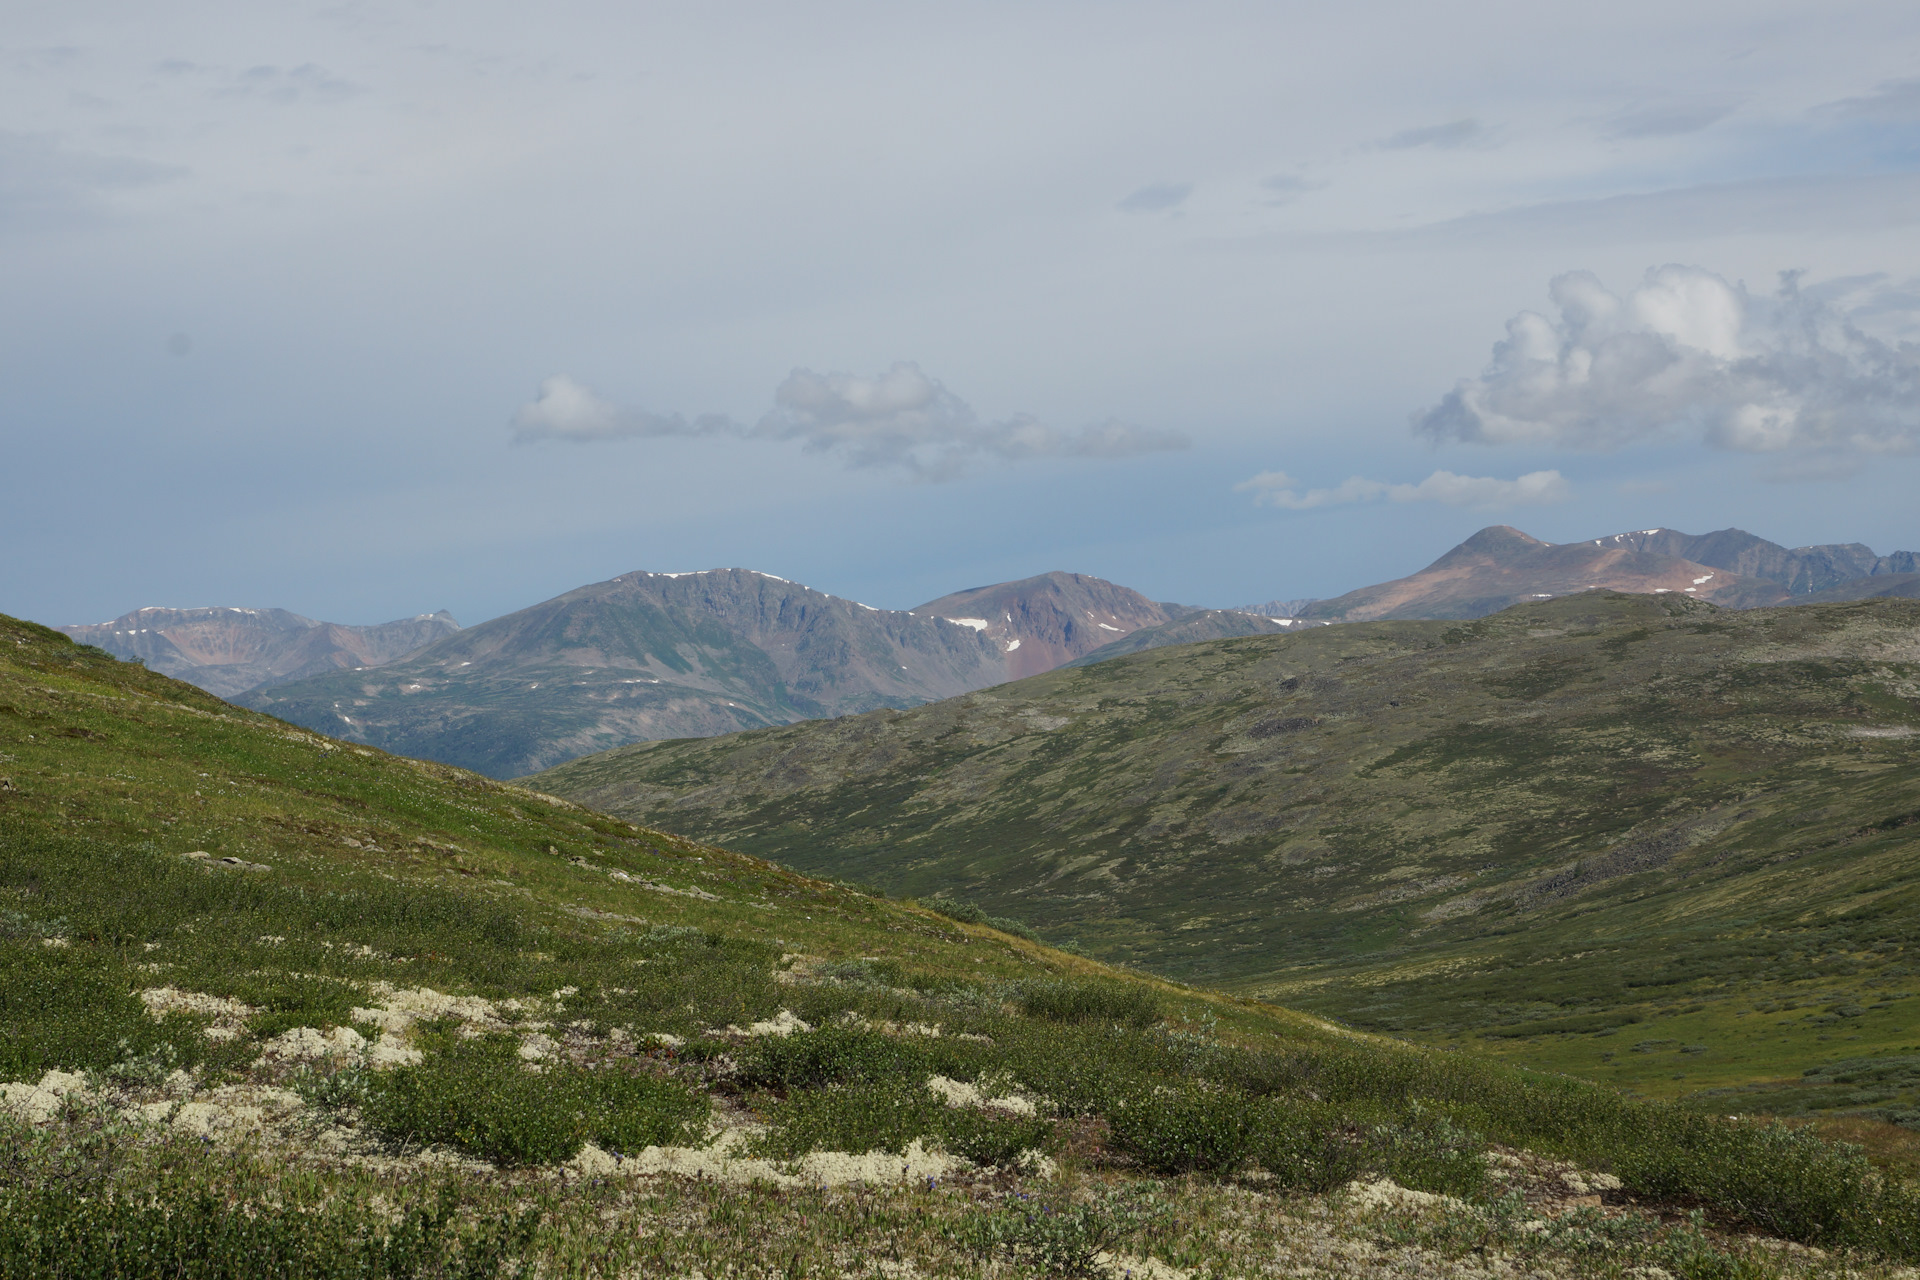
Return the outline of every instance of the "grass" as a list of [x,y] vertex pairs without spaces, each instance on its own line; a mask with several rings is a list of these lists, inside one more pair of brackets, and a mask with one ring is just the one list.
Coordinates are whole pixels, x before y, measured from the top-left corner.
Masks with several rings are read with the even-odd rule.
[[[1714,1250],[1742,1225],[1872,1258],[1920,1258],[1915,1192],[1812,1132],[1729,1120],[1474,1056],[1350,1034],[1272,1005],[1157,981],[459,772],[328,743],[21,624],[0,623],[0,703],[32,713],[0,719],[9,789],[1,815],[0,1080],[30,1082],[55,1069],[92,1081],[35,1129],[8,1122],[0,1252],[18,1274],[66,1264],[69,1274],[231,1274],[252,1256],[292,1274],[508,1273],[523,1263],[549,1275],[721,1272],[730,1264],[831,1272],[892,1251],[927,1274],[977,1275],[995,1258],[1032,1261],[1040,1237],[976,1226],[1025,1189],[1070,1217],[1156,1180],[1181,1229],[1129,1238],[1167,1263],[1228,1271],[1295,1247],[1247,1213],[1350,1230],[1328,1193],[1353,1175],[1383,1175],[1496,1210],[1488,1154],[1495,1145],[1611,1170],[1649,1204],[1704,1209]],[[942,1188],[704,1187],[566,1164],[591,1145],[625,1158],[755,1121],[759,1150],[782,1160],[820,1149],[899,1151],[916,1140],[971,1161]],[[275,1058],[276,1038],[302,1027],[421,1055],[391,1068]],[[187,1108],[285,1107],[285,1118],[196,1137]],[[934,1075],[1034,1109],[951,1106],[928,1087]],[[1031,1150],[1049,1153],[1055,1175],[1016,1170]],[[1827,1087],[1883,1068],[1838,1069]]]

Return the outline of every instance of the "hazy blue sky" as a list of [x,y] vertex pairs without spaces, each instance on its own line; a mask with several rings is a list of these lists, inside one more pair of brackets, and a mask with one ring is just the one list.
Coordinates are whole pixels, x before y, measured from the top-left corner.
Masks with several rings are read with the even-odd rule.
[[1920,12],[1912,3],[1322,4],[115,4],[14,0],[0,42],[0,610],[52,623],[98,621],[143,604],[259,604],[355,623],[445,607],[470,623],[627,570],[751,566],[884,607],[1058,567],[1100,574],[1163,598],[1210,605],[1329,593],[1411,571],[1481,525],[1508,522],[1555,542],[1660,524],[1697,532],[1735,524],[1774,539],[1920,549]]

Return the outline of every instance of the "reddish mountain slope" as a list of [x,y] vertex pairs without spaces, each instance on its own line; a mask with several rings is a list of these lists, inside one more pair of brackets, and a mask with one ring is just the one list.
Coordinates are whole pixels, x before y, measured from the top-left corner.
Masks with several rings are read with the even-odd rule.
[[1416,574],[1315,603],[1302,613],[1306,618],[1333,621],[1480,617],[1520,603],[1600,588],[1636,594],[1677,593],[1734,607],[1749,607],[1788,602],[1784,586],[1636,546],[1624,536],[1566,544],[1547,544],[1507,525],[1485,528]]
[[916,607],[911,612],[923,616],[941,617],[973,628],[997,645],[1005,657],[1006,679],[1018,679],[1052,670],[1143,627],[1155,627],[1196,611],[1185,606],[1157,603],[1132,590],[1092,576],[1055,571],[1027,579],[959,591]]

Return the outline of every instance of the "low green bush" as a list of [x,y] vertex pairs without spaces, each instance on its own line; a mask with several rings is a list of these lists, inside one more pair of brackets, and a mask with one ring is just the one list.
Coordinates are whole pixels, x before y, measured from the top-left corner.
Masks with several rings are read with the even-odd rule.
[[1173,1210],[1159,1196],[1160,1188],[1154,1183],[1137,1183],[1123,1189],[1103,1189],[1084,1201],[1037,1198],[1025,1193],[1010,1194],[991,1209],[967,1217],[948,1232],[956,1243],[985,1258],[1004,1257],[1046,1276],[1092,1277],[1112,1274],[1100,1257],[1136,1236],[1167,1228]]
[[1203,1085],[1160,1085],[1153,1085],[1116,1100],[1106,1112],[1113,1145],[1153,1173],[1168,1175],[1195,1173],[1233,1174],[1245,1168],[1253,1157],[1264,1131],[1271,1126],[1270,1108],[1239,1094]]
[[310,1105],[330,1111],[362,1106],[375,1081],[374,1073],[362,1067],[350,1066],[334,1069],[316,1068],[308,1064],[300,1068],[289,1082],[292,1089]]
[[682,1140],[695,1133],[710,1112],[707,1096],[672,1080],[605,1067],[596,1069],[558,1063],[536,1073],[521,1060],[512,1037],[498,1036],[453,1043],[435,1051],[421,1064],[396,1069],[365,1090],[362,1117],[391,1142],[445,1143],[479,1157],[507,1165],[550,1163],[569,1159],[588,1140],[623,1154]]
[[1485,1157],[1485,1142],[1481,1136],[1454,1124],[1445,1117],[1418,1109],[1406,1123],[1376,1127],[1366,1144],[1365,1163],[1409,1189],[1454,1196],[1468,1201],[1484,1201],[1491,1196],[1493,1188]]
[[325,1197],[322,1206],[289,1204],[278,1194],[253,1199],[261,1184],[241,1163],[192,1142],[177,1142],[144,1167],[125,1121],[94,1113],[43,1128],[0,1118],[0,1280],[139,1280],[161,1276],[195,1280],[234,1280],[262,1276],[315,1280],[483,1277],[522,1275],[540,1214],[474,1215],[459,1212],[457,1186],[423,1187],[421,1197],[398,1207],[375,1208],[361,1197]]
[[1018,1000],[1022,1012],[1029,1016],[1070,1024],[1094,1022],[1113,1023],[1135,1028],[1150,1027],[1162,1017],[1161,1002],[1151,991],[1140,985],[1108,981],[1082,981],[1055,980],[1029,983],[1022,988]]
[[919,902],[923,906],[936,913],[961,922],[983,925],[1036,942],[1042,941],[1039,934],[1024,922],[1011,918],[992,916],[975,904],[942,895],[937,895]]
[[1773,1123],[1739,1123],[1668,1109],[1639,1133],[1620,1143],[1613,1169],[1632,1190],[1651,1196],[1692,1196],[1781,1236],[1810,1243],[1863,1245],[1903,1258],[1920,1257],[1920,1194],[1909,1184],[1877,1175],[1858,1146],[1824,1142],[1810,1130]]
[[412,1209],[395,1222],[364,1209],[305,1212],[262,1206],[239,1208],[204,1190],[165,1205],[80,1193],[63,1185],[0,1192],[0,1280],[115,1280],[159,1276],[189,1280],[247,1280],[261,1275],[301,1280],[377,1280],[424,1277],[486,1277],[518,1274],[538,1220],[534,1214],[463,1229],[456,1225],[451,1209]]
[[75,1071],[106,1069],[119,1061],[169,1051],[180,1065],[191,1065],[203,1056],[202,1020],[180,1017],[155,1022],[130,990],[130,976],[119,961],[101,956],[91,947],[49,948],[34,942],[0,941],[0,972],[7,974],[0,986],[0,1080],[36,1079],[48,1069]]
[[916,1138],[979,1164],[1007,1164],[1027,1150],[1043,1149],[1051,1142],[1051,1125],[1041,1118],[948,1105],[921,1084],[886,1082],[797,1090],[766,1109],[770,1127],[756,1148],[766,1154],[792,1159],[817,1150],[902,1153]]
[[866,1083],[914,1078],[921,1081],[936,1068],[927,1045],[896,1038],[868,1028],[829,1025],[785,1036],[765,1036],[754,1041],[737,1055],[738,1079],[747,1086],[792,1089],[814,1088],[835,1083]]

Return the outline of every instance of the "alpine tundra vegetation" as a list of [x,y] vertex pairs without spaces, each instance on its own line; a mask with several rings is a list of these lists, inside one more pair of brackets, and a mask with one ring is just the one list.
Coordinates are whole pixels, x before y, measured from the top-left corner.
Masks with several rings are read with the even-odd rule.
[[642,744],[565,764],[533,785],[632,819],[898,893],[966,898],[1098,957],[1338,1017],[1354,1026],[1478,1050],[1721,1109],[1837,1112],[1910,1124],[1920,1117],[1913,955],[1920,931],[1920,603],[1898,599],[1736,611],[1680,596],[1585,592],[1466,621],[1365,622],[1154,649],[920,707],[705,740]]
[[297,730],[33,625],[0,618],[0,1076],[0,1275],[576,1276],[1467,1275],[1889,1276],[1920,1255],[1920,1199],[1902,1172],[1799,1127],[1705,1114],[1554,1074],[1345,1030],[1306,1014],[1112,968],[967,919],[963,906],[898,902],[584,808],[551,795]]

